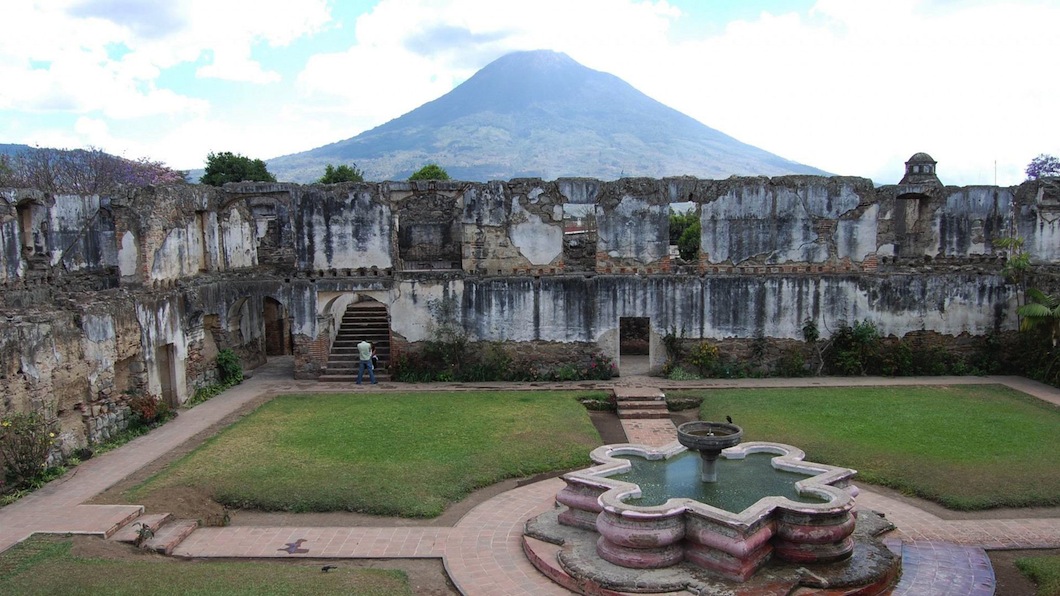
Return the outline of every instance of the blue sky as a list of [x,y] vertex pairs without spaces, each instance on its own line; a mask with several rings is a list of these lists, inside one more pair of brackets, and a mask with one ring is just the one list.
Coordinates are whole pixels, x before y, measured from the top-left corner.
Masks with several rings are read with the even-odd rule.
[[654,98],[746,143],[834,173],[869,177],[879,183],[896,183],[910,154],[924,150],[937,159],[940,176],[947,184],[1017,184],[1028,161],[1040,153],[1060,154],[1060,79],[1052,73],[1060,48],[1060,2],[1040,0],[791,0],[787,1],[485,0],[6,0],[4,7],[5,32],[0,42],[0,142],[63,147],[93,146],[132,158],[149,157],[182,169],[199,168],[210,151],[232,151],[266,159],[345,139],[397,117],[445,93],[497,57],[515,50],[549,49],[564,52],[586,66],[615,74]]

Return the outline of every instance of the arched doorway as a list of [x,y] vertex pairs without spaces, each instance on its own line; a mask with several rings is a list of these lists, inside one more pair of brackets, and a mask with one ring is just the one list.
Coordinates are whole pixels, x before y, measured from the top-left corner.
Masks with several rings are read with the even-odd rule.
[[362,340],[371,343],[378,358],[376,376],[380,381],[389,379],[389,365],[392,357],[390,319],[389,310],[385,304],[367,296],[358,296],[347,302],[349,295],[344,295],[342,300],[331,299],[327,302],[329,313],[336,309],[344,309],[334,314],[337,326],[327,361],[319,378],[322,381],[347,381],[356,379],[359,358],[356,345]]

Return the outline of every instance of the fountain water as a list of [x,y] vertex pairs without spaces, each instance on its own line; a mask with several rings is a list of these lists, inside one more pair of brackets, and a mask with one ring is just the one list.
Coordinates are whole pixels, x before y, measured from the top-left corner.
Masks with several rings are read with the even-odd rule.
[[[625,589],[644,584],[655,570],[666,571],[660,592],[704,581],[696,570],[733,582],[745,582],[771,560],[803,566],[837,564],[850,558],[855,549],[854,498],[858,491],[850,482],[855,470],[804,461],[805,453],[790,445],[762,442],[741,443],[743,429],[730,423],[692,422],[679,426],[678,441],[660,449],[631,444],[609,445],[595,449],[590,455],[598,465],[562,476],[566,485],[555,498],[565,509],[528,521],[527,535],[562,544],[585,541],[575,530],[561,530],[563,526],[593,533],[592,546],[565,547],[557,557],[566,573],[604,585]],[[762,498],[735,500],[748,505],[737,511],[676,494],[698,494],[675,488],[688,482],[687,473],[673,473],[677,468],[632,475],[634,458],[665,466],[687,460],[688,449],[699,453],[699,481],[706,487],[740,491],[747,485],[769,485],[756,480],[727,483],[719,475],[718,458],[733,460],[732,466],[741,466],[749,454],[770,454],[769,469],[793,476],[780,484],[794,484],[795,497],[770,487]],[[874,541],[862,551],[870,553],[872,573],[862,573],[862,563],[841,565],[844,582],[865,580],[870,586],[886,587],[898,572],[893,557],[882,544]],[[654,482],[660,478],[662,495],[641,503],[642,488],[631,480]],[[690,569],[692,579],[674,583],[672,569]],[[795,585],[807,585],[798,573],[793,572]],[[876,515],[880,528],[888,525]]]

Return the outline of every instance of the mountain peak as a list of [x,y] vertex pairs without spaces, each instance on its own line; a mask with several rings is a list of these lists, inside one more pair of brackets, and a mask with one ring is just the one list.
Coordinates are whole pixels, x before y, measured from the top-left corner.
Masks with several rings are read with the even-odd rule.
[[349,139],[302,153],[269,160],[269,169],[285,180],[306,181],[319,177],[326,163],[356,163],[371,180],[402,179],[428,162],[438,163],[455,179],[478,181],[524,177],[592,177],[607,180],[625,176],[655,177],[689,175],[705,178],[723,178],[734,175],[824,174],[819,170],[790,161],[734,139],[648,97],[616,76],[585,67],[564,53],[547,50],[512,52],[491,62],[448,93],[400,117]]

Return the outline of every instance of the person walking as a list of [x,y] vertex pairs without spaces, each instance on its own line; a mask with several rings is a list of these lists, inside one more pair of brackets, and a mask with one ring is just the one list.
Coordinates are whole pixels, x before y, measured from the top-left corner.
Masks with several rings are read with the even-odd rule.
[[374,372],[373,354],[374,350],[370,342],[362,339],[357,345],[359,358],[358,374],[356,384],[361,385],[365,369],[368,369],[371,384],[377,384]]

